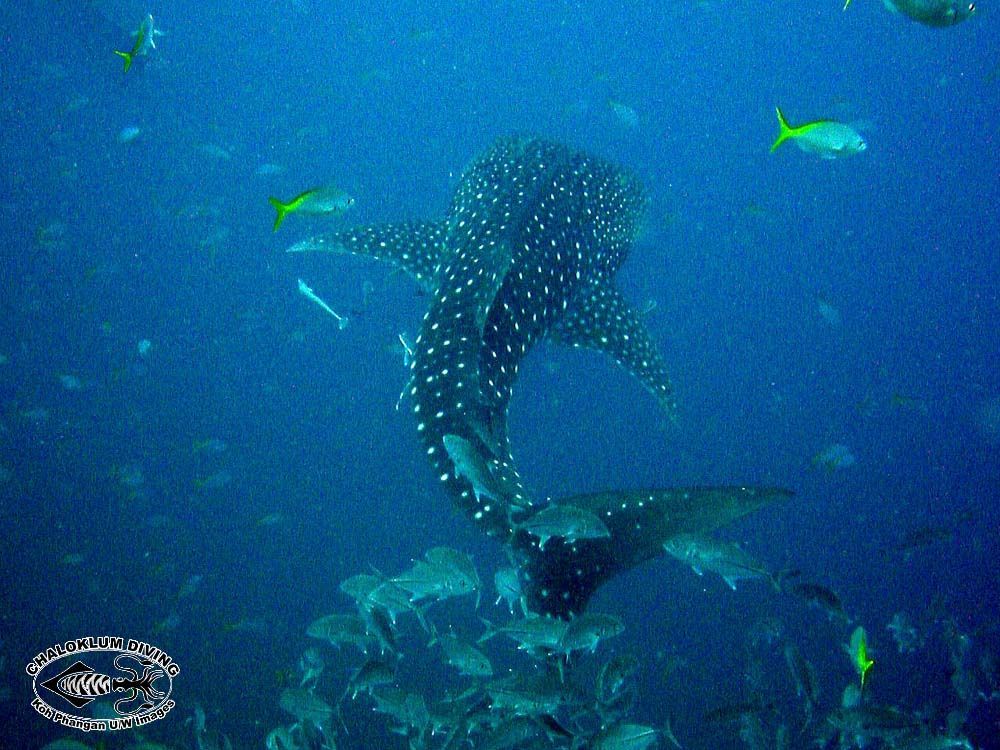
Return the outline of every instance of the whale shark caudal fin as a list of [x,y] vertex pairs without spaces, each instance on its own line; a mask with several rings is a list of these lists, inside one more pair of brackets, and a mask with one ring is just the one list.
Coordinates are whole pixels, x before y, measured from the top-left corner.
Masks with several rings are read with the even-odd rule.
[[664,542],[679,534],[711,532],[770,503],[788,500],[794,494],[786,489],[739,486],[720,486],[605,492],[563,498],[558,502],[593,512],[609,528],[610,538],[569,541],[549,539],[542,550],[527,534],[517,533],[510,543],[521,560],[524,581],[523,589],[530,611],[566,618],[582,612],[594,591],[607,580],[646,561],[662,555]]

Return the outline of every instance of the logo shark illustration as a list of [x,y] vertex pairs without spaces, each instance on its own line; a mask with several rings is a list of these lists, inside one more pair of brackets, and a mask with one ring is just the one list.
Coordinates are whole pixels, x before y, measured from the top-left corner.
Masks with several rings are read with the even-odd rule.
[[637,179],[606,161],[546,140],[514,137],[501,139],[466,169],[443,220],[360,227],[310,239],[290,247],[288,252],[319,251],[368,255],[393,263],[409,273],[432,297],[414,348],[408,390],[424,449],[436,473],[459,508],[483,530],[507,544],[519,561],[527,600],[533,611],[564,617],[583,610],[595,589],[607,579],[663,552],[663,542],[679,533],[704,533],[792,493],[778,488],[726,487],[680,488],[607,492],[561,499],[578,516],[603,521],[602,533],[576,537],[570,528],[545,543],[518,527],[540,509],[524,490],[513,461],[507,432],[508,407],[520,364],[530,349],[542,338],[604,352],[640,380],[670,416],[676,407],[667,369],[641,318],[613,286],[614,277],[634,243],[647,200]]

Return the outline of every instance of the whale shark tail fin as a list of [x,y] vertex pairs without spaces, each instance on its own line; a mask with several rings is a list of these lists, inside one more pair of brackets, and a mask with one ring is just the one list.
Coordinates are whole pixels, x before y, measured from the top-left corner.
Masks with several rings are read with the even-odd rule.
[[711,532],[766,505],[791,498],[794,493],[782,488],[739,486],[717,486],[604,492],[563,498],[559,503],[589,511],[602,520],[610,532],[609,537],[571,540],[552,538],[541,548],[536,538],[520,530],[512,537],[511,545],[520,560],[524,592],[530,611],[565,618],[581,613],[596,589],[611,578],[663,553],[664,542],[679,534]]

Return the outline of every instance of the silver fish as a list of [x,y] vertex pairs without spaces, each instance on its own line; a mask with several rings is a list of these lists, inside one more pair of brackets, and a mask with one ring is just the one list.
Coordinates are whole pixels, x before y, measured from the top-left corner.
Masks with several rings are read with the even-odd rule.
[[489,658],[478,649],[452,634],[448,633],[441,636],[436,640],[445,654],[447,663],[455,668],[462,674],[473,677],[490,677],[494,673]]
[[313,621],[307,628],[307,635],[311,637],[326,641],[335,646],[345,643],[356,646],[363,652],[367,651],[371,641],[366,624],[362,618],[356,615],[332,614]]
[[425,552],[425,559],[430,563],[452,573],[448,579],[448,588],[452,595],[461,595],[476,592],[476,609],[479,605],[479,596],[482,584],[472,559],[467,555],[449,547],[435,547]]
[[527,616],[528,612],[525,598],[521,586],[518,571],[512,567],[498,569],[494,576],[494,583],[498,594],[495,604],[499,605],[500,601],[505,601],[509,609],[510,614],[513,615],[515,602],[520,605],[522,615]]
[[477,503],[485,499],[495,501],[501,500],[503,496],[499,481],[490,467],[489,462],[475,446],[468,440],[458,435],[452,434],[445,434],[442,439],[445,449],[454,466],[454,471],[457,477],[467,480],[471,486]]
[[395,671],[390,664],[380,659],[370,659],[355,671],[350,680],[341,700],[349,694],[352,700],[356,698],[359,693],[371,693],[376,686],[391,683],[395,677]]
[[659,731],[652,727],[619,721],[613,723],[599,731],[592,739],[590,746],[593,750],[644,750],[654,745],[658,742]]
[[583,650],[594,651],[600,641],[619,635],[624,631],[624,624],[620,617],[606,614],[585,612],[571,619],[562,634],[556,647],[558,651],[569,655],[572,651]]
[[319,697],[306,689],[298,688],[287,688],[281,694],[279,701],[280,707],[293,716],[300,722],[320,725],[328,721],[333,714],[333,708]]
[[725,542],[706,535],[682,534],[667,540],[663,546],[664,550],[673,557],[689,565],[700,576],[706,570],[718,574],[734,591],[739,580],[762,578],[769,581],[777,588],[777,584],[773,576],[758,562],[734,543]]
[[537,512],[533,516],[519,524],[519,529],[538,538],[539,550],[544,549],[546,542],[553,537],[561,538],[565,543],[570,544],[580,539],[601,539],[610,537],[610,531],[600,518],[589,511],[570,505],[551,505]]
[[479,639],[480,644],[500,634],[506,636],[517,643],[519,648],[531,652],[536,652],[540,649],[554,650],[558,648],[561,639],[568,627],[568,622],[561,619],[538,615],[532,615],[523,619],[513,621],[503,626],[498,627],[488,626],[487,632]]

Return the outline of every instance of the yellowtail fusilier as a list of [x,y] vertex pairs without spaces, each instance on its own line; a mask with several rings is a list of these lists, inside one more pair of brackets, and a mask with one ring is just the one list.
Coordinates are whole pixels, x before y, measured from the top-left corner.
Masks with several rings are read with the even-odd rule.
[[268,200],[277,213],[273,227],[273,232],[277,230],[283,222],[288,214],[296,213],[306,215],[341,215],[354,204],[354,198],[342,190],[332,187],[320,187],[304,191],[286,203],[272,196]]
[[775,152],[779,146],[787,140],[791,140],[804,152],[815,154],[825,159],[834,159],[866,151],[867,145],[862,135],[850,125],[830,120],[818,120],[791,127],[780,108],[776,108],[780,131],[778,136],[770,148],[771,153]]

